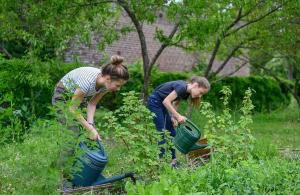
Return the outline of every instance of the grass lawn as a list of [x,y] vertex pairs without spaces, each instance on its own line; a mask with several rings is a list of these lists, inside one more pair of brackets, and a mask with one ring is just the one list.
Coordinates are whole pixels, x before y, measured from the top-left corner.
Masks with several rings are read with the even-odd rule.
[[295,102],[292,102],[290,106],[284,109],[279,110],[268,113],[261,113],[253,115],[253,123],[250,128],[253,130],[253,134],[257,139],[257,141],[262,142],[266,142],[271,143],[275,145],[279,148],[286,148],[288,147],[300,149],[300,110]]

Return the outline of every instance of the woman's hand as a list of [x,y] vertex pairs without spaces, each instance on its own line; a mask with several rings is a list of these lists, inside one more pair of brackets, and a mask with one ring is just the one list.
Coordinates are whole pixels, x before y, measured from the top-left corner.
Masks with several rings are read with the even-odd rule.
[[171,120],[174,128],[176,128],[178,125],[178,121],[173,117],[171,117]]
[[94,141],[100,140],[101,141],[102,140],[99,134],[98,133],[98,132],[94,127],[91,131],[90,129],[89,138],[92,140],[96,140]]
[[176,116],[176,121],[177,119],[178,123],[183,124],[181,123],[185,123],[186,119],[187,118],[181,115],[177,115],[179,116]]

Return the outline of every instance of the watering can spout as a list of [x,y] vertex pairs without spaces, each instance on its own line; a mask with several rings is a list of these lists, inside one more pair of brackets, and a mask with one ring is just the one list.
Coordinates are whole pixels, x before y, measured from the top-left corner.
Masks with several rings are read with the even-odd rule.
[[100,185],[110,183],[121,180],[125,178],[130,177],[135,184],[135,180],[136,181],[133,173],[126,173],[121,175],[110,177],[111,178],[106,178],[101,174],[97,180],[97,181],[92,184],[93,186],[98,185]]
[[201,130],[193,123],[189,120],[187,119],[185,123],[178,126],[176,130],[176,135],[173,141],[176,148],[181,152],[185,154],[186,154],[191,151],[198,149],[206,148],[209,145],[205,144],[197,144],[197,141],[200,139],[201,135]]

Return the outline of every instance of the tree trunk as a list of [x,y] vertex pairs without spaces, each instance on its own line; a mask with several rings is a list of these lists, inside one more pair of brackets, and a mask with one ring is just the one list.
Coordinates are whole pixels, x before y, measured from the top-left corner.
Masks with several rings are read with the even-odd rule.
[[150,75],[151,71],[147,71],[149,70],[145,71],[144,77],[144,81],[142,91],[142,98],[145,104],[146,104],[149,93],[148,94],[150,79]]
[[142,96],[144,103],[146,102],[148,95],[148,89],[150,74],[150,62],[147,47],[145,36],[142,27],[142,25],[138,19],[135,14],[130,8],[127,1],[122,0],[118,0],[118,2],[123,8],[126,12],[130,18],[135,27],[136,30],[138,34],[141,48],[143,62],[144,78],[144,82],[142,90]]
[[300,96],[298,95],[295,96],[294,94],[294,96],[298,104],[298,108],[300,108]]
[[298,104],[299,109],[300,107],[300,82],[298,79],[295,83],[295,91],[296,92],[292,93]]
[[205,77],[207,78],[209,75],[213,65],[213,63],[220,47],[221,41],[219,38],[217,38],[214,49],[212,53],[211,57],[209,61],[208,66],[205,72]]
[[293,65],[289,63],[288,62],[288,67],[287,76],[289,80],[293,80]]

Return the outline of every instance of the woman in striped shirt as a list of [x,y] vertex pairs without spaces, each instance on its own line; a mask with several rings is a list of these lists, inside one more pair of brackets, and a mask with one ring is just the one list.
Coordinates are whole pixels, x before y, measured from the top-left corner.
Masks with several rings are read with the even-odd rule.
[[101,139],[99,134],[97,130],[94,126],[94,115],[96,108],[96,106],[99,101],[106,93],[111,92],[118,91],[122,85],[123,85],[127,82],[129,78],[129,74],[126,66],[123,65],[123,58],[117,55],[111,56],[111,62],[100,69],[92,67],[81,67],[73,70],[66,74],[58,83],[55,88],[53,97],[52,98],[52,104],[55,105],[59,102],[67,102],[66,94],[71,94],[71,105],[69,109],[72,113],[76,113],[76,110],[85,97],[91,97],[87,105],[87,116],[85,119],[81,114],[77,115],[77,118],[80,123],[89,133],[89,139],[96,140]]

